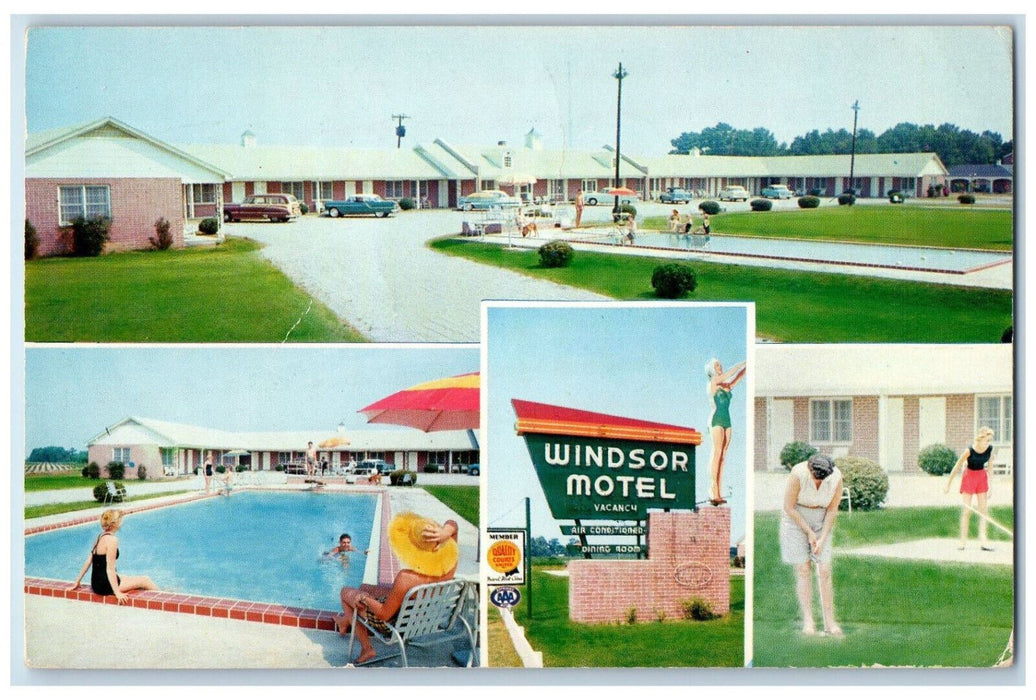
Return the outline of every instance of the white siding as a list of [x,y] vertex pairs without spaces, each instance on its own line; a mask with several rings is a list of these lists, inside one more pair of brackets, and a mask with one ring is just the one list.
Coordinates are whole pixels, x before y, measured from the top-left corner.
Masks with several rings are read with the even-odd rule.
[[26,178],[175,178],[185,183],[209,183],[222,182],[222,177],[174,154],[137,138],[82,137],[63,142],[26,158]]

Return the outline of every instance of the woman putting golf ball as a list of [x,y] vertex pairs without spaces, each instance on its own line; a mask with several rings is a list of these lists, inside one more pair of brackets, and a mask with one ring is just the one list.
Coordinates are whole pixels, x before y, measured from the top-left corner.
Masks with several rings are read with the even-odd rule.
[[[957,472],[964,468],[961,479],[960,492],[962,496],[962,509],[960,519],[960,540],[959,549],[963,550],[967,543],[970,520],[970,511],[974,509],[979,516],[978,531],[980,548],[984,551],[993,551],[989,544],[987,535],[989,480],[987,467],[993,452],[992,443],[994,432],[991,428],[983,426],[979,430],[971,446],[963,452],[950,473],[944,490],[947,494]],[[977,509],[971,506],[973,499],[977,501]]]
[[796,574],[796,592],[802,615],[802,632],[809,635],[816,634],[812,603],[812,573],[815,565],[818,580],[824,630],[829,635],[839,636],[843,633],[834,616],[834,600],[831,563],[832,557],[832,533],[842,492],[842,475],[830,457],[817,454],[793,467],[787,481],[780,527],[780,544],[783,561],[794,566]]

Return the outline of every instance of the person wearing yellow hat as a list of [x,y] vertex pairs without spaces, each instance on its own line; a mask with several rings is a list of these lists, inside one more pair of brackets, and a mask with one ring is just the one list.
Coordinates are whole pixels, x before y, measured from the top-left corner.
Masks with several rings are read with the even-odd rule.
[[[457,522],[450,520],[441,525],[430,519],[411,512],[403,512],[393,518],[388,527],[389,545],[404,568],[396,576],[391,587],[370,586],[364,583],[360,588],[343,587],[340,594],[343,613],[334,617],[338,633],[344,636],[349,633],[354,613],[376,629],[388,633],[385,622],[392,620],[398,612],[410,591],[416,586],[454,579],[459,557]],[[354,663],[366,663],[377,657],[365,626],[360,625],[354,630],[362,651]]]

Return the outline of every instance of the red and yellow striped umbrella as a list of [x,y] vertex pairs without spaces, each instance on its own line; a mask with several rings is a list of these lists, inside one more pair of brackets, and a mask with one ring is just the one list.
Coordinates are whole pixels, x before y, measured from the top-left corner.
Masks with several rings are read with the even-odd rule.
[[426,432],[451,430],[478,429],[480,417],[479,372],[426,382],[398,392],[357,411],[366,415],[369,423],[385,423],[413,427]]

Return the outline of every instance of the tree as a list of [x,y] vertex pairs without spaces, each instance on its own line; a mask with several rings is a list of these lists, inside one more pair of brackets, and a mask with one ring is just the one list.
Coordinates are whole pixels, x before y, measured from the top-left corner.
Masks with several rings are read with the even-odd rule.
[[75,447],[65,448],[58,446],[34,447],[28,457],[27,461],[32,462],[44,462],[61,463],[86,461],[86,452],[77,451]]

